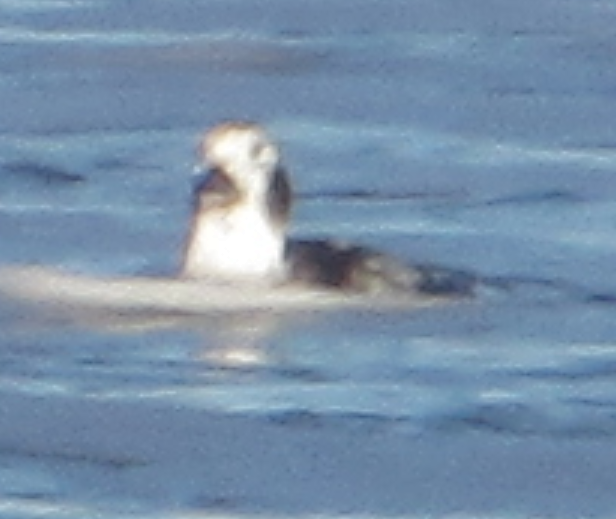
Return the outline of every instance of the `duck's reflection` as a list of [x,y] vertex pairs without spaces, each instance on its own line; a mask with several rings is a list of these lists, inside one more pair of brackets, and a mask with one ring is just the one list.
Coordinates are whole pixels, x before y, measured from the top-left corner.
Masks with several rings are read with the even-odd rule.
[[215,326],[201,327],[198,331],[202,340],[202,347],[198,356],[200,360],[207,362],[209,366],[227,369],[248,369],[268,366],[275,362],[271,347],[271,342],[293,323],[298,321],[299,317],[284,316],[271,312],[254,313],[237,315],[221,319]]
[[[210,368],[231,369],[248,369],[270,366],[278,362],[273,345],[279,337],[318,319],[318,313],[293,313],[265,310],[238,313],[223,312],[210,315],[163,315],[95,313],[72,314],[72,326],[83,327],[100,332],[123,335],[134,335],[168,333],[182,335],[189,334],[197,345],[192,347],[194,359],[207,364]],[[66,320],[62,320],[62,325],[66,326]],[[47,320],[48,326],[51,321]]]

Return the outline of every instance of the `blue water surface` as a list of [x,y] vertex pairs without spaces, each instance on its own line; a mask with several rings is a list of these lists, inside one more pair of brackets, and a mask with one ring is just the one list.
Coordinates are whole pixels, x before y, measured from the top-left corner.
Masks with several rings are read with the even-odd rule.
[[122,323],[102,328],[85,323],[41,322],[27,309],[6,307],[0,340],[0,389],[21,394],[171,403],[175,406],[278,419],[295,416],[391,424],[415,434],[464,434],[479,432],[514,438],[540,437],[551,440],[616,437],[616,279],[613,275],[616,215],[615,7],[609,1],[431,2],[422,0],[273,2],[252,1],[0,0],[0,263],[42,264],[93,275],[172,274],[177,267],[189,209],[190,176],[199,132],[224,119],[249,119],[261,122],[279,139],[297,191],[293,230],[294,235],[334,236],[379,247],[407,260],[434,263],[471,272],[491,282],[470,302],[410,312],[333,311],[324,315],[277,319],[263,315],[227,322],[199,319]]

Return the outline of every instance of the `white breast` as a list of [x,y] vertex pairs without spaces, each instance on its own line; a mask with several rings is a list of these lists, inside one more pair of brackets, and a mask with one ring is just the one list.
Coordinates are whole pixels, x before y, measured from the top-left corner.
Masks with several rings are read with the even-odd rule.
[[185,274],[192,277],[210,277],[234,280],[241,278],[252,278],[265,281],[280,280],[284,274],[284,232],[273,225],[256,206],[247,204],[239,204],[233,208],[210,212],[195,219],[192,239],[187,254],[185,266]]

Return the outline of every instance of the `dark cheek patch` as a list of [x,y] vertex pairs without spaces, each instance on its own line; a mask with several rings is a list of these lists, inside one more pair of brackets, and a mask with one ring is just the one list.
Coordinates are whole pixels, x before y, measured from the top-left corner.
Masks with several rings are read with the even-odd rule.
[[279,225],[284,225],[289,220],[293,196],[287,173],[283,168],[278,168],[275,172],[268,193],[268,199],[267,201],[271,216],[275,223]]

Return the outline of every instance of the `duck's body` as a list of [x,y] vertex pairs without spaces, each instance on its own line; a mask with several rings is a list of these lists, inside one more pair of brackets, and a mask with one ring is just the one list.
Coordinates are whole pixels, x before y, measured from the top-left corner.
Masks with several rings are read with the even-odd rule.
[[288,175],[282,165],[278,148],[258,125],[247,123],[228,123],[216,127],[206,135],[202,147],[202,162],[211,169],[208,176],[195,186],[192,222],[185,249],[182,271],[185,277],[268,284],[292,283],[355,292],[383,293],[400,292],[458,293],[470,291],[471,281],[456,274],[444,275],[444,270],[407,266],[388,256],[368,248],[326,240],[294,240],[286,239],[292,201],[292,194]]
[[117,327],[124,318],[128,319],[127,326],[144,329],[144,318],[153,317],[146,326],[168,326],[177,316],[208,316],[217,322],[220,315],[233,315],[241,320],[265,312],[271,317],[284,312],[317,311],[333,308],[358,308],[363,310],[394,308],[407,309],[424,307],[471,294],[475,281],[472,276],[444,269],[406,265],[389,256],[368,248],[329,240],[296,240],[287,238],[292,195],[288,177],[281,164],[278,149],[258,125],[233,123],[217,127],[207,135],[202,147],[203,159],[210,168],[209,175],[196,184],[194,191],[194,207],[179,279],[151,277],[105,278],[77,275],[46,268],[0,268],[0,298],[7,303],[11,300],[18,302],[15,311],[22,316],[21,303],[31,303],[53,319],[57,315],[64,324],[67,315],[81,323]]

